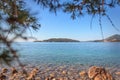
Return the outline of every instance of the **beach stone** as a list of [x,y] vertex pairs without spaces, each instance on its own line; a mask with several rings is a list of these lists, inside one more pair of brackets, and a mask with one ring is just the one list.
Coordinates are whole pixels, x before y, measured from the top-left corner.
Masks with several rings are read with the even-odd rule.
[[85,77],[87,75],[86,71],[82,71],[78,74],[82,77]]
[[38,68],[34,68],[31,72],[32,75],[33,73],[34,77],[37,73],[38,71]]
[[75,80],[84,80],[79,78],[77,79]]
[[50,73],[52,74],[49,74],[49,76],[48,80],[51,80],[55,78],[55,74],[54,73]]
[[34,79],[34,78],[36,75],[38,71],[38,68],[34,68],[28,75],[27,80],[31,80]]
[[3,68],[2,71],[2,73],[7,73],[8,69],[7,68]]
[[0,80],[5,80],[7,77],[5,74],[1,73],[0,76]]
[[90,79],[97,80],[113,80],[113,79],[111,75],[108,71],[105,70],[105,68],[94,66],[93,66],[89,68],[88,72],[88,76]]
[[56,80],[54,77],[52,80]]
[[108,80],[114,80],[112,76],[108,71],[106,74]]
[[11,68],[12,74],[13,75],[19,72],[13,67]]
[[88,73],[89,78],[91,78],[91,79],[95,77],[98,73],[96,72],[97,68],[96,66],[93,66],[89,68]]
[[116,72],[115,74],[120,76],[120,72]]
[[41,80],[41,78],[40,77],[36,77],[35,80]]
[[63,80],[63,77],[58,77],[57,80]]
[[69,80],[68,77],[64,77],[63,80]]
[[49,80],[48,76],[46,79],[45,77],[45,80]]
[[106,80],[103,76],[102,78],[100,74],[99,74],[93,79],[96,80]]
[[34,79],[33,78],[33,76],[31,75],[25,79],[30,80]]
[[54,77],[55,75],[56,74],[52,73],[51,72],[50,77]]
[[99,74],[93,79],[96,80],[113,80],[113,78],[111,77],[112,76],[107,73],[106,75],[104,74]]
[[64,75],[68,73],[66,71],[62,71],[63,76]]

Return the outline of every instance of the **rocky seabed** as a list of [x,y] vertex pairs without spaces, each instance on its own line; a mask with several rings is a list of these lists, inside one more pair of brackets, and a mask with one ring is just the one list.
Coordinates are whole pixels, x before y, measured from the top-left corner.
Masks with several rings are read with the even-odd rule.
[[118,68],[106,68],[97,66],[83,67],[85,66],[78,68],[78,65],[77,67],[71,66],[47,66],[43,65],[45,66],[26,66],[21,69],[20,67],[13,67],[9,68],[11,67],[5,68],[5,67],[0,69],[0,80],[120,80],[120,69]]

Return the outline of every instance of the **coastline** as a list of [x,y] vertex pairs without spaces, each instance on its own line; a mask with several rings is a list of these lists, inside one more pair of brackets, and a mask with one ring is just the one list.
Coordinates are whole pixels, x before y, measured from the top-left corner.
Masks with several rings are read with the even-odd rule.
[[[22,69],[18,66],[15,67],[18,73],[14,74],[14,77],[11,73],[12,71],[10,67],[6,68],[8,69],[7,78],[6,80],[10,80],[9,77],[13,77],[16,79],[10,79],[13,80],[90,80],[88,76],[88,73],[90,67],[95,66],[103,68],[107,71],[110,72],[111,76],[115,79],[113,80],[120,80],[120,75],[119,75],[115,73],[120,72],[119,55],[119,47],[116,47],[120,45],[120,44],[116,43],[94,43],[94,44],[90,42],[90,44],[82,42],[78,43],[62,43],[62,44],[58,42],[43,43],[39,42],[41,43],[22,43],[21,42],[22,46],[14,46],[19,49],[21,48],[20,52],[22,56],[20,58],[22,62],[27,64],[29,65],[25,65],[24,68],[27,72],[27,76],[23,74]],[[82,79],[82,77],[83,74],[87,75],[87,76],[83,77],[87,79]],[[29,75],[30,76],[35,79],[28,79]],[[7,67],[2,67],[4,68],[0,69],[2,73],[2,69]],[[18,79],[15,78],[19,77],[18,78]],[[31,75],[34,74],[36,75]],[[109,80],[111,79],[106,79]],[[35,74],[34,72],[35,70]],[[100,78],[99,80],[101,80]],[[105,78],[104,80],[106,80]],[[112,46],[114,47],[111,47]],[[112,51],[114,52],[111,52]]]
[[[82,65],[59,65],[47,64],[49,65],[44,64],[35,66],[36,65],[29,65],[31,64],[24,66],[22,70],[19,66],[17,66],[13,68],[9,67],[5,67],[1,68],[0,66],[1,73],[0,77],[2,75],[7,76],[2,78],[7,78],[3,80],[91,80],[88,75],[89,75],[88,72],[89,74],[89,69],[93,66],[95,65],[88,66]],[[120,80],[120,67],[108,67],[96,66],[102,68],[106,70],[106,72],[109,72],[110,74],[114,79],[110,79],[113,80]],[[7,69],[7,72],[6,72],[3,70]],[[27,72],[25,73],[24,71],[23,73],[23,69]],[[102,80],[104,80],[103,78]]]

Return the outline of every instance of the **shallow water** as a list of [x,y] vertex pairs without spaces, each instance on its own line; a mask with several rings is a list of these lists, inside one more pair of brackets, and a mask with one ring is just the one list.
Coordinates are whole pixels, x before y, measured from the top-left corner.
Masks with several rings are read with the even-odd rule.
[[13,46],[15,48],[19,50],[20,58],[22,62],[32,64],[38,64],[36,65],[45,64],[60,65],[64,64],[73,65],[77,64],[86,65],[92,65],[109,66],[115,66],[119,67],[120,65],[120,42],[111,42],[113,43],[107,42],[106,43],[100,42],[66,42],[68,43],[64,42],[60,43],[61,42],[23,42],[19,43],[15,43]]

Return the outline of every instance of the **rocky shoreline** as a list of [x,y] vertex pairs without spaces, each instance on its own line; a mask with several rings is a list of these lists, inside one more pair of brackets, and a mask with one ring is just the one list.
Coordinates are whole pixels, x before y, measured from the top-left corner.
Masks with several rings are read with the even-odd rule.
[[29,66],[25,66],[21,69],[20,67],[8,67],[4,68],[6,67],[0,69],[0,80],[120,80],[120,68],[105,67],[105,68],[97,66],[70,66],[66,65],[58,66],[53,66],[47,65],[35,66],[27,65]]

